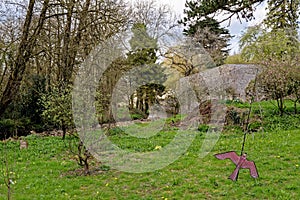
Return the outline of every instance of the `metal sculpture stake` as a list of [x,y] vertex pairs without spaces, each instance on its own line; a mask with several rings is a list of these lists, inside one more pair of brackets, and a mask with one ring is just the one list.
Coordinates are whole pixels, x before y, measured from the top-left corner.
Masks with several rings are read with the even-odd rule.
[[246,157],[247,156],[246,153],[243,153],[242,156],[238,156],[234,151],[224,153],[216,154],[215,157],[221,160],[223,160],[229,158],[236,166],[235,170],[233,172],[229,177],[232,181],[237,181],[238,176],[240,168],[250,169],[250,175],[254,178],[258,178],[259,175],[258,174],[257,169],[254,162],[252,161],[248,161]]
[[[252,109],[252,105],[254,101],[254,96],[252,96],[250,103],[249,111],[247,117],[246,122],[244,128],[244,133],[242,147],[240,156],[237,155],[236,152],[232,151],[218,154],[215,154],[215,157],[221,160],[223,160],[229,158],[236,166],[235,170],[234,171],[229,177],[232,181],[237,181],[240,168],[248,168],[250,171],[250,175],[254,178],[258,178],[258,174],[256,166],[254,162],[253,161],[249,161],[246,159],[247,155],[248,154],[244,153],[244,150],[246,139],[249,129],[250,116]],[[256,83],[257,79],[256,79],[258,72],[258,70],[257,70],[254,82],[254,92],[255,94]]]

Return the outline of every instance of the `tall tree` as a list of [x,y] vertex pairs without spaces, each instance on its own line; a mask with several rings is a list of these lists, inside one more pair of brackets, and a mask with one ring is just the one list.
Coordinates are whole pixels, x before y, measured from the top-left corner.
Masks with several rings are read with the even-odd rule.
[[[135,23],[132,29],[133,35],[129,42],[132,50],[128,54],[128,64],[134,67],[139,71],[138,74],[141,74],[141,77],[137,77],[136,84],[141,86],[137,89],[136,94],[137,99],[136,102],[136,108],[145,114],[148,114],[149,109],[151,105],[155,103],[156,96],[162,93],[164,89],[162,85],[166,79],[163,68],[157,64],[156,65],[157,56],[156,54],[158,49],[157,40],[149,35],[147,31],[146,25],[142,23]],[[133,94],[130,101],[130,107],[133,108]],[[136,73],[134,69],[132,72]]]
[[221,27],[219,22],[218,22],[214,19],[209,17],[202,21],[197,21],[194,25],[190,25],[189,28],[184,30],[185,34],[192,37],[198,42],[202,45],[207,52],[212,58],[216,65],[217,66],[224,64],[224,60],[225,60],[229,53],[229,49],[227,48],[229,45],[228,43],[231,37],[229,33],[229,30]]
[[267,97],[276,100],[280,114],[283,115],[285,111],[284,101],[287,96],[294,96],[295,113],[296,111],[296,105],[299,100],[297,91],[299,88],[299,76],[295,76],[295,74],[299,74],[299,63],[300,47],[297,35],[297,21],[298,19],[297,8],[299,8],[299,1],[287,1],[289,0],[276,1],[270,0],[268,3],[269,12],[264,22],[265,26],[258,25],[253,27],[249,27],[240,39],[240,46],[242,50],[242,56],[248,61],[260,64],[263,67],[261,72],[257,79],[257,84],[259,91]]
[[[121,0],[86,0],[82,1],[68,0],[13,0],[9,1],[1,1],[0,6],[0,107],[0,120],[4,119],[8,119],[13,122],[15,129],[7,133],[12,134],[18,129],[18,134],[26,134],[31,130],[41,131],[50,128],[59,128],[63,129],[65,133],[68,128],[72,128],[72,114],[70,93],[75,75],[83,61],[98,44],[98,43],[127,28],[130,11],[130,7]],[[46,118],[44,114],[49,114]],[[42,103],[37,103],[41,101],[45,101]]]
[[176,27],[178,26],[177,20],[178,18],[167,4],[158,4],[159,1],[155,0],[136,0],[133,5],[132,12],[132,18],[133,24],[142,24],[146,25],[147,31],[150,37],[151,37],[157,40],[162,38],[166,36],[171,36],[172,34],[172,30]]
[[20,41],[16,50],[15,58],[12,62],[11,72],[8,79],[3,91],[0,97],[0,116],[3,115],[8,106],[16,97],[20,88],[23,79],[23,75],[29,62],[31,57],[32,57],[33,51],[38,40],[38,37],[42,30],[46,19],[46,13],[49,6],[49,0],[45,0],[42,4],[42,8],[40,12],[37,16],[37,23],[33,24],[34,16],[34,10],[37,3],[35,0],[30,0],[28,3],[27,11],[23,25]]
[[[224,17],[218,22],[223,22],[229,20],[234,16],[235,16],[240,20],[244,19],[246,20],[250,20],[254,18],[253,13],[255,9],[255,7],[265,1],[266,0],[233,0],[229,1],[221,0],[223,1],[201,0],[195,0],[197,1],[189,0],[191,1],[187,1],[185,5],[187,9],[186,8],[185,13],[188,15],[183,20],[187,19],[193,16],[195,20],[201,20],[206,17],[209,16],[215,16],[219,14],[220,14]],[[188,10],[191,9],[193,10]]]
[[[297,29],[299,28],[298,24],[300,4],[300,0],[268,0],[268,13],[266,18],[264,22],[268,28],[269,28],[274,32],[275,30],[275,32],[279,29],[284,31],[289,40],[288,45],[292,48],[296,49],[299,48],[298,35]],[[291,52],[291,56],[295,56],[295,52]]]
[[200,5],[191,2],[186,2],[186,8],[183,12],[187,15],[182,20],[178,21],[185,26],[184,33],[186,35],[192,37],[203,46],[206,51],[208,52],[215,62],[217,66],[222,65],[224,61],[228,55],[229,49],[227,49],[229,41],[231,37],[228,29],[223,28],[217,20],[211,17],[207,16],[201,16],[201,11],[198,6]]
[[[146,76],[155,79],[154,77],[160,74],[158,71],[162,69],[158,66],[152,64],[157,61],[158,46],[157,41],[162,37],[169,34],[169,32],[175,25],[171,22],[177,22],[172,18],[172,14],[167,6],[163,5],[158,8],[154,5],[156,4],[155,0],[148,1],[146,0],[142,0],[138,1],[135,1],[130,18],[132,24],[128,24],[131,29],[132,38],[128,41],[130,52],[126,53],[127,58],[121,56],[109,65],[101,78],[97,93],[97,110],[99,114],[99,119],[100,123],[104,123],[114,121],[111,105],[115,103],[112,98],[114,90],[118,85],[119,81],[125,81],[122,89],[126,88],[126,82],[130,85],[132,81],[138,82],[142,77],[131,78],[136,71],[132,69],[136,67],[142,70],[136,73],[142,73],[144,79]],[[129,100],[129,107],[132,111],[136,106],[133,101],[134,95],[131,95],[133,91],[126,90],[126,94],[122,98],[126,96],[126,104]],[[128,80],[120,79],[124,74],[129,75]],[[124,40],[119,44],[128,44]],[[139,105],[145,108],[145,103]],[[145,70],[150,68],[152,70]]]
[[268,0],[268,11],[267,16],[265,20],[265,23],[269,28],[274,29],[284,29],[288,31],[292,31],[291,30],[295,32],[298,27],[298,23],[297,23],[299,16],[300,0]]

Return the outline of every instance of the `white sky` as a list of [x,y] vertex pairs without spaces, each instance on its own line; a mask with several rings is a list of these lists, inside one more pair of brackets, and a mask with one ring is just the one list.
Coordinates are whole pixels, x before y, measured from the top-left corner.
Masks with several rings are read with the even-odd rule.
[[[230,33],[233,37],[231,41],[231,45],[229,47],[231,50],[230,54],[232,54],[239,51],[238,42],[239,38],[244,30],[249,26],[251,26],[260,23],[264,18],[266,14],[266,2],[256,8],[256,10],[254,13],[255,20],[253,20],[249,22],[242,21],[242,24],[237,20],[235,16],[232,18],[230,26],[228,26],[228,22],[224,23],[225,28],[229,29]],[[168,4],[175,12],[176,13],[182,16],[183,16],[183,11],[185,7],[185,4],[186,0],[156,0],[157,4]],[[134,0],[127,0],[132,2],[136,0]],[[218,17],[222,18],[222,15]]]
[[[266,14],[266,3],[264,3],[257,7],[256,11],[254,12],[255,20],[253,20],[249,22],[242,21],[242,25],[234,16],[229,27],[227,27],[230,31],[231,35],[235,37],[231,40],[231,46],[228,48],[232,48],[231,53],[238,52],[238,42],[240,35],[241,37],[242,32],[246,27],[254,25],[260,23],[264,18]],[[157,0],[158,3],[161,3],[168,4],[173,8],[175,12],[183,16],[183,11],[185,7],[185,4],[186,0]],[[229,25],[227,21],[224,25],[225,26]]]

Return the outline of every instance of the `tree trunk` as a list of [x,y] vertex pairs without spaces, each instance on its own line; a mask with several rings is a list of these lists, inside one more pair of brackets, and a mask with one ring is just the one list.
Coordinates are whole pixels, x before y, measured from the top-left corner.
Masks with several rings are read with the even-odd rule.
[[14,100],[18,93],[24,76],[23,75],[26,69],[27,64],[30,59],[37,40],[43,26],[45,20],[46,12],[48,8],[49,0],[45,0],[40,14],[39,19],[37,26],[34,30],[32,35],[30,36],[32,20],[34,9],[35,4],[35,0],[30,0],[29,3],[23,27],[21,39],[20,44],[17,51],[16,59],[14,64],[12,73],[10,75],[4,91],[1,98],[0,103],[0,117],[2,116],[10,103]]
[[280,116],[283,116],[284,112],[284,102],[283,97],[279,97],[277,100],[277,103],[280,114]]
[[87,157],[84,161],[84,173],[85,175],[89,175],[90,174],[89,169],[88,159]]
[[62,128],[63,133],[62,140],[64,140],[65,139],[67,128],[64,122],[63,121]]
[[69,12],[68,10],[68,23],[66,28],[65,39],[66,44],[65,45],[65,49],[63,53],[67,54],[63,57],[64,61],[63,61],[64,66],[62,76],[62,80],[64,84],[66,84],[70,83],[73,74],[74,68],[76,61],[76,56],[77,56],[80,45],[80,40],[81,42],[83,32],[84,32],[88,15],[88,13],[90,6],[91,0],[86,0],[82,11],[80,12],[79,17],[80,17],[77,32],[72,41],[70,37],[71,33],[71,28],[72,14],[74,5],[75,4],[71,5]]

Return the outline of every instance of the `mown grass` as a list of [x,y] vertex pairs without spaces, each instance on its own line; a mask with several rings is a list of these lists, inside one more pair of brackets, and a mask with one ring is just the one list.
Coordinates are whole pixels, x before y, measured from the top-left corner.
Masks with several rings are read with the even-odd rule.
[[[1,143],[1,159],[8,158],[11,178],[15,183],[12,187],[12,199],[149,199],[273,199],[300,199],[300,188],[299,184],[300,170],[300,130],[296,128],[288,128],[279,126],[279,127],[247,135],[245,150],[248,154],[249,160],[254,160],[258,169],[260,177],[256,180],[250,177],[248,170],[241,170],[238,181],[233,182],[227,178],[235,168],[230,160],[218,160],[212,155],[219,153],[233,150],[239,153],[241,149],[243,133],[230,129],[222,133],[217,143],[211,152],[204,158],[198,157],[206,133],[199,133],[188,150],[176,161],[163,169],[146,173],[126,173],[100,166],[94,165],[92,169],[98,169],[97,173],[93,173],[89,176],[80,176],[76,173],[80,169],[75,160],[75,156],[68,151],[68,145],[57,137],[41,137],[33,135],[27,137],[29,148],[24,150],[20,150],[18,141],[7,142],[4,150],[4,142]],[[122,148],[137,151],[153,151],[157,145],[163,147],[177,134],[174,130],[163,131],[148,139],[133,138],[125,134],[113,134],[109,137]],[[5,199],[7,190],[1,177],[0,184],[0,199]],[[297,119],[293,117],[289,122],[296,123]],[[1,168],[1,176],[5,170]]]

